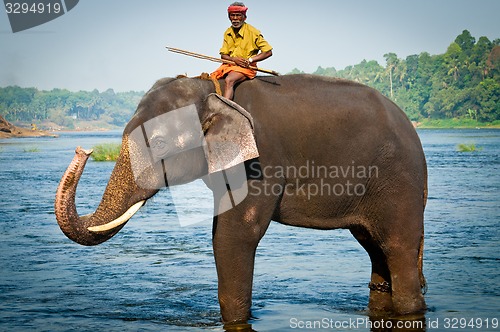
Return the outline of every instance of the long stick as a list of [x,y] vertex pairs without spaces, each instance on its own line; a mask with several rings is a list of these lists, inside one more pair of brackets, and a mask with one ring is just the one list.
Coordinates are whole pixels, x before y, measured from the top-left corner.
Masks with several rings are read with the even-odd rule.
[[[236,65],[236,63],[232,61],[219,58],[217,58],[205,55],[184,50],[170,47],[167,46],[168,51],[197,58],[211,61],[221,63]],[[266,73],[277,76],[279,76],[278,72],[272,70],[268,70],[252,66],[249,66],[250,69]]]

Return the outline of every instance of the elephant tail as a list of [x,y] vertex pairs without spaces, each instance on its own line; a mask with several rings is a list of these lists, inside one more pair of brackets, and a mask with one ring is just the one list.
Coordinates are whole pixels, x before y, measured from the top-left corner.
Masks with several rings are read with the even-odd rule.
[[[419,249],[418,256],[418,264],[419,276],[421,288],[422,293],[425,294],[427,291],[427,285],[425,277],[423,273],[423,263],[424,241],[424,232],[422,232]],[[425,212],[425,209],[428,197],[427,173],[427,167],[425,157],[424,158],[424,179],[423,202],[423,209]]]
[[420,283],[422,294],[425,294],[427,291],[427,283],[425,277],[423,273],[423,261],[424,241],[424,237],[423,234],[420,241],[420,245],[418,255],[418,267]]
[[427,164],[424,156],[423,165],[424,179],[423,186],[424,184],[423,193],[423,208],[425,211],[426,203],[427,205],[428,193],[428,179]]

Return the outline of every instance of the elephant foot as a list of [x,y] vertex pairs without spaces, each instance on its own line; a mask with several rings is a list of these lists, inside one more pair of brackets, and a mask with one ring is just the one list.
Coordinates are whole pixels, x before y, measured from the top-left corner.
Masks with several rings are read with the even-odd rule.
[[244,332],[256,332],[254,331],[251,324],[244,322],[233,322],[235,323],[230,323],[224,324],[223,328],[225,332],[231,332],[235,331]]
[[419,294],[417,296],[413,297],[408,296],[401,299],[393,298],[394,314],[399,317],[403,317],[422,316],[426,312],[427,308],[423,295]]
[[422,307],[417,305],[412,307],[407,306],[402,310],[393,304],[393,300],[389,293],[384,294],[379,292],[374,292],[372,291],[370,296],[369,311],[368,315],[371,322],[375,325],[377,324],[383,326],[381,321],[393,321],[393,326],[397,326],[398,323],[402,321],[412,321],[421,322],[412,326],[425,326],[425,303]]
[[[390,315],[394,311],[391,292],[390,293],[390,288],[389,283],[386,282],[377,284],[371,283],[369,285],[371,291],[370,292],[369,304],[368,307],[370,315],[375,317],[384,316]],[[388,289],[385,288],[385,284],[387,284]]]
[[377,285],[379,287],[376,287],[370,283],[371,288],[368,308],[371,317],[386,317],[411,319],[422,317],[427,308],[423,296],[419,294],[416,297],[406,296],[402,298],[392,293],[390,289]]

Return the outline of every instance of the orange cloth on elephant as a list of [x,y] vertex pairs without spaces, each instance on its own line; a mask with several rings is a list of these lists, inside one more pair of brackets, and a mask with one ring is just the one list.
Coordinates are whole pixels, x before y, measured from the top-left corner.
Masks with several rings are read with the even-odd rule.
[[223,64],[218,68],[215,71],[209,75],[215,79],[219,79],[223,77],[229,73],[233,71],[242,73],[243,74],[250,79],[253,79],[256,75],[256,71],[249,68],[244,68],[237,65]]
[[[264,52],[271,51],[272,47],[264,38],[259,30],[245,22],[236,34],[232,26],[226,30],[224,34],[223,44],[220,50],[220,55],[228,55],[232,57],[239,57],[247,59],[258,54],[259,51]],[[220,78],[232,71],[237,71],[242,73],[246,76],[251,79],[256,76],[256,71],[247,68],[243,68],[235,65],[230,65],[224,64],[211,74],[211,77]]]

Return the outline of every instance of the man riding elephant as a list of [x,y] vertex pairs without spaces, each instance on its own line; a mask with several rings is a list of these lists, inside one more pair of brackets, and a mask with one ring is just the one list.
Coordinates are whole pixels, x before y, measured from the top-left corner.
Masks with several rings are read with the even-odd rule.
[[224,35],[223,44],[220,50],[221,59],[232,61],[237,65],[223,64],[215,71],[211,75],[214,79],[225,78],[225,86],[224,97],[228,99],[233,99],[235,85],[247,79],[253,79],[256,75],[256,71],[250,68],[250,66],[255,67],[257,62],[264,60],[272,56],[272,47],[264,38],[258,29],[245,22],[247,9],[243,3],[239,2],[235,2],[228,7],[228,16],[231,22],[231,26],[225,31]]

